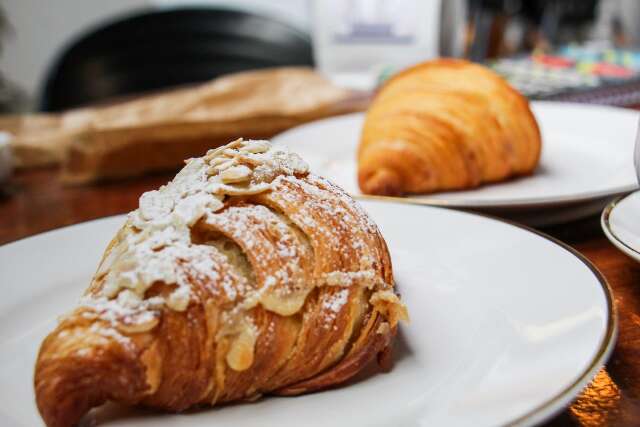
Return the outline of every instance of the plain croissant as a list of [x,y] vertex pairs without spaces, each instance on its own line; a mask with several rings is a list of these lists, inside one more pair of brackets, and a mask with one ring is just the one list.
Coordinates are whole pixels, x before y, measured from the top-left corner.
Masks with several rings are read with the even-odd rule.
[[391,264],[387,247],[375,224],[359,206],[339,188],[307,171],[307,166],[297,155],[273,149],[267,141],[236,141],[190,161],[171,183],[141,196],[140,204],[108,247],[91,284],[77,308],[61,320],[57,328],[43,341],[35,369],[35,389],[38,408],[48,427],[74,426],[91,408],[110,401],[176,411],[196,406],[255,399],[263,394],[293,395],[335,386],[355,375],[376,355],[388,361],[388,350],[400,319],[406,319],[407,313],[394,291]]
[[383,195],[400,195],[408,193],[425,193],[472,188],[484,183],[499,181],[518,175],[530,174],[538,164],[541,148],[540,131],[526,99],[488,68],[462,60],[440,59],[411,67],[390,79],[378,93],[366,115],[358,153],[358,179],[361,190],[366,194]]

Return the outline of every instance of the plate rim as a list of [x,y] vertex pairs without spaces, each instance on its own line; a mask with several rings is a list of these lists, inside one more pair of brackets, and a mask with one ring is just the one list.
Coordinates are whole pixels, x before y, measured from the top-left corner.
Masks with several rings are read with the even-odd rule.
[[605,333],[590,363],[577,378],[558,393],[527,413],[507,423],[507,426],[525,426],[534,425],[546,421],[566,408],[592,380],[600,369],[604,367],[610,356],[617,340],[618,330],[618,313],[612,289],[607,279],[593,263],[581,253],[566,243],[546,233],[520,223],[481,212],[474,212],[458,211],[466,214],[479,216],[501,222],[532,233],[562,248],[588,268],[600,285],[606,301],[607,315]]
[[420,198],[412,197],[380,196],[376,195],[354,194],[349,194],[354,198],[358,200],[375,200],[384,201],[392,203],[398,203],[445,208],[468,209],[515,210],[548,209],[566,206],[616,197],[624,196],[639,189],[636,184],[618,188],[614,191],[604,190],[587,194],[585,193],[575,196],[565,196],[561,198],[548,198],[530,199],[531,203],[524,199],[519,201],[501,202],[497,204],[490,200],[474,202],[455,201],[430,198],[427,196]]
[[619,249],[623,253],[637,261],[640,261],[640,251],[633,248],[623,241],[614,231],[610,222],[610,217],[614,209],[625,199],[637,193],[640,193],[640,190],[618,197],[612,201],[606,206],[601,215],[601,226],[605,235],[611,243]]
[[[595,376],[607,361],[614,347],[618,332],[618,317],[612,289],[608,281],[595,265],[577,250],[556,238],[534,228],[506,219],[484,213],[463,211],[446,207],[432,206],[426,206],[431,209],[453,211],[463,215],[478,216],[484,219],[497,222],[520,229],[525,232],[529,232],[560,247],[579,260],[582,264],[588,268],[600,286],[606,300],[606,325],[604,335],[589,363],[573,382],[568,385],[555,395],[550,397],[538,406],[514,419],[507,422],[506,426],[531,426],[549,419],[564,409]],[[22,242],[29,239],[52,234],[82,225],[120,218],[125,219],[127,214],[115,214],[67,225],[31,235],[0,245],[1,249],[8,249],[12,244]],[[367,200],[371,202],[384,204],[384,202],[377,200]],[[627,196],[618,198],[622,199]]]
[[[430,194],[420,195],[410,195],[403,197],[359,194],[348,192],[352,197],[363,200],[370,199],[383,199],[390,201],[403,202],[420,205],[442,207],[452,207],[468,209],[521,209],[550,208],[604,198],[621,196],[639,189],[638,184],[634,183],[605,190],[577,193],[572,195],[531,198],[504,201],[488,200],[470,201],[433,198]],[[635,110],[605,105],[539,100],[529,101],[532,107],[538,106],[569,107],[581,109],[591,109],[608,110],[612,113],[637,114]],[[298,130],[309,125],[329,122],[336,119],[344,119],[353,118],[366,115],[366,111],[359,111],[313,120],[293,127],[275,135],[272,139],[276,145],[281,144],[278,140],[281,136]],[[511,178],[514,179],[526,179],[526,175]],[[477,188],[481,188],[492,183],[487,183]]]

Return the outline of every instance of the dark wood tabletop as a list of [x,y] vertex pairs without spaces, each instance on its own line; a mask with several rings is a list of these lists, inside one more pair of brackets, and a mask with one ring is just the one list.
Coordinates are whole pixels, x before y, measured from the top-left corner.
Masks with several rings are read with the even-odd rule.
[[[569,407],[545,425],[550,426],[640,426],[640,265],[617,250],[604,236],[599,225],[599,218],[593,217],[585,220],[541,230],[577,249],[600,270],[613,289],[619,317],[619,337],[614,351],[606,367]],[[124,213],[136,208],[139,196],[145,191],[156,188],[170,179],[174,174],[158,175],[118,182],[76,187],[66,187],[59,183],[54,168],[16,173],[6,193],[0,197],[0,245],[9,242],[55,228],[106,216]]]

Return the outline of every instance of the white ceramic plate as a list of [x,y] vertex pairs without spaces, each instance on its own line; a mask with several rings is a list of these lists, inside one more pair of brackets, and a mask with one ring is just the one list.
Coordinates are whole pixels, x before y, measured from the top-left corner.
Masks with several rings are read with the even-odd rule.
[[640,261],[640,190],[631,194],[614,201],[604,211],[601,219],[603,229],[606,235],[613,244],[625,253],[636,260]]
[[[474,190],[440,193],[423,196],[415,196],[399,199],[415,203],[485,210],[501,215],[506,211],[525,210],[537,214],[526,222],[537,225],[556,221],[537,220],[541,209],[573,206],[573,217],[594,214],[593,209],[586,209],[582,203],[591,203],[631,191],[637,187],[632,159],[639,112],[617,108],[590,105],[534,101],[532,107],[541,128],[543,139],[543,149],[540,164],[534,175],[496,184],[486,185]],[[364,116],[361,112],[317,121],[291,129],[275,137],[273,141],[290,147],[308,161],[315,172],[332,180],[352,194],[360,195],[356,175],[356,151]],[[600,202],[599,209],[603,208],[606,202]]]
[[[267,398],[252,404],[241,404],[175,415],[112,408],[98,414],[99,426],[200,426],[207,425],[262,426],[266,425],[293,426],[459,426],[534,425],[564,408],[601,367],[614,344],[616,325],[610,292],[602,277],[584,259],[548,239],[515,226],[479,216],[443,209],[375,202],[362,203],[378,223],[390,247],[398,287],[413,319],[410,325],[402,326],[396,349],[396,365],[391,373],[374,375],[343,388],[294,398]],[[56,316],[71,308],[89,281],[104,247],[123,221],[123,217],[114,217],[69,227],[0,247],[0,280],[3,290],[0,306],[0,426],[41,426],[32,391],[33,367],[40,341],[54,326]]]

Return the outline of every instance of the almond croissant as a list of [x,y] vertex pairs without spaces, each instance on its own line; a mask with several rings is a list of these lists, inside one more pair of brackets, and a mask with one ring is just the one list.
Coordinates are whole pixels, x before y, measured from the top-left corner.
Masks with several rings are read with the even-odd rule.
[[378,93],[366,115],[358,153],[358,179],[361,190],[367,194],[395,196],[410,193],[425,193],[472,188],[484,183],[499,181],[518,175],[530,174],[538,164],[541,148],[540,131],[526,99],[488,68],[462,60],[440,59],[411,67],[390,79]]
[[34,380],[38,408],[48,427],[73,426],[92,408],[109,400],[177,412],[194,406],[254,399],[264,394],[296,395],[340,384],[359,372],[376,354],[388,361],[388,350],[399,320],[407,318],[406,310],[394,292],[391,264],[385,241],[365,212],[344,192],[327,181],[309,173],[307,165],[296,155],[274,149],[267,141],[236,141],[190,161],[170,184],[142,195],[139,206],[109,245],[95,275],[78,308],[63,318],[42,344],[37,361]]

